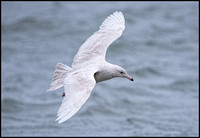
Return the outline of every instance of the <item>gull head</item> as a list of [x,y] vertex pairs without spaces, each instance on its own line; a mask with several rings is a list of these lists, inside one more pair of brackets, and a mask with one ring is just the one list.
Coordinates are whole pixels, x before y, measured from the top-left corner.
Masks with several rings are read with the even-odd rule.
[[133,77],[132,77],[129,75],[127,75],[129,74],[125,71],[126,70],[121,67],[117,65],[115,65],[115,69],[114,73],[115,77],[121,77],[129,79],[130,81],[134,81]]

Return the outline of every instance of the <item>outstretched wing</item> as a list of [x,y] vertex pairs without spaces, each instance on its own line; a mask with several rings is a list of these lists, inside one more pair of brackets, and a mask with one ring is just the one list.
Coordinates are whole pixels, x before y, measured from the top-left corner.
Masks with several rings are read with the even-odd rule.
[[65,93],[65,97],[63,98],[62,103],[58,111],[57,117],[59,117],[55,120],[59,122],[57,123],[61,123],[67,120],[73,116],[81,107],[86,101],[90,95],[90,94],[96,83],[94,76],[95,70],[93,69],[86,69],[88,70],[75,71],[69,74],[68,75],[65,79],[64,86]]
[[122,33],[125,28],[125,22],[123,14],[120,12],[116,11],[105,19],[103,23],[100,26],[98,31],[96,32],[85,41],[85,42],[80,48],[77,54],[75,56],[72,65],[73,68],[79,67],[87,61],[89,61],[95,59],[97,56],[105,60],[105,57],[107,49],[111,43],[121,36]]

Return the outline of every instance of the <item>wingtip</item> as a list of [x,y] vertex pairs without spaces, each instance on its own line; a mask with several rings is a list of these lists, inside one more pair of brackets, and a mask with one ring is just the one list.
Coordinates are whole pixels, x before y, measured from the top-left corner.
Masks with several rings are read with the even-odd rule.
[[54,120],[59,124],[60,124],[68,120],[69,119],[61,118],[60,116],[56,118],[58,119]]
[[109,29],[117,29],[121,28],[123,31],[125,28],[125,20],[123,15],[121,11],[116,11],[114,12],[107,17],[100,26],[99,28],[100,30]]
[[64,123],[62,122],[57,118],[55,121],[59,124]]
[[123,15],[121,11],[117,11],[113,12],[113,14],[118,13]]

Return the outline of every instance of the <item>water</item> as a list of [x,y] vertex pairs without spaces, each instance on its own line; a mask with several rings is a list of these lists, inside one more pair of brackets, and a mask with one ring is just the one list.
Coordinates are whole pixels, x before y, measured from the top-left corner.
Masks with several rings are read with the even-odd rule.
[[[1,63],[2,67],[1,78],[2,82],[1,93],[1,128],[2,136],[199,136],[199,88],[198,55],[199,47],[198,43],[199,39],[198,13],[199,11],[198,2],[2,2],[2,44],[1,42],[2,58]],[[60,125],[55,122],[57,111],[61,103],[62,98],[63,88],[47,93],[56,63],[60,62],[71,65],[74,56],[82,43],[97,30],[99,26],[106,17],[116,10],[123,12],[126,22],[126,28],[122,36],[109,47],[107,54],[107,61],[123,66],[129,74],[133,76],[135,81],[133,82],[120,78],[118,78],[103,82],[97,84],[88,100],[80,110],[69,120]]]

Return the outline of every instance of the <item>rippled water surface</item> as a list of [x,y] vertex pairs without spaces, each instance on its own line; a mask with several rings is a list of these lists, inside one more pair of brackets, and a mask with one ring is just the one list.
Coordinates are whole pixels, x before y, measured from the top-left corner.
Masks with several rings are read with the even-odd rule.
[[[199,92],[198,52],[199,48],[198,41],[199,36],[198,15],[199,8],[197,2],[2,2],[2,19],[1,30],[2,37],[1,47],[2,53],[1,66],[1,131],[2,136],[199,136]],[[107,54],[107,61],[120,65],[126,69],[129,74],[133,76],[135,81],[131,82],[125,79],[117,78],[103,82],[97,84],[88,100],[80,110],[70,119],[62,124],[55,122],[57,111],[61,103],[62,98],[63,88],[47,93],[56,63],[60,62],[71,65],[74,56],[82,43],[97,30],[99,26],[106,17],[116,10],[123,12],[126,22],[126,28],[122,36],[109,47]]]

